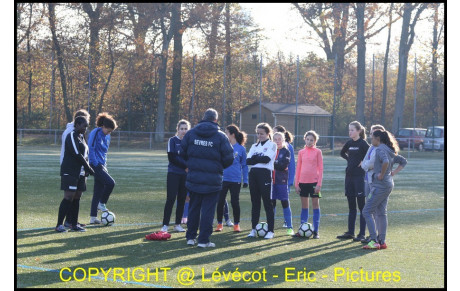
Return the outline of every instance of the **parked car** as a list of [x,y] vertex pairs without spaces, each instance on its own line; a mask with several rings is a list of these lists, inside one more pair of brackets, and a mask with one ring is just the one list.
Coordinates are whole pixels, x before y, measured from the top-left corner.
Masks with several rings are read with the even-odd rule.
[[434,127],[429,127],[426,132],[424,140],[423,147],[426,150],[436,150],[440,151],[444,150],[444,126],[432,126]]
[[410,147],[414,149],[414,142],[415,144],[415,149],[419,150],[420,152],[423,148],[423,144],[425,135],[427,130],[423,128],[401,128],[395,136],[398,142],[399,146],[401,150],[408,147],[409,145],[409,138],[410,140]]

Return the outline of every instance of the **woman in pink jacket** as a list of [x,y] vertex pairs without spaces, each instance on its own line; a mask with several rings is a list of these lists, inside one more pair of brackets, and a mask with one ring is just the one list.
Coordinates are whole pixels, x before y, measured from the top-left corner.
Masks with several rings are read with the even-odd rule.
[[319,198],[321,198],[321,191],[323,172],[323,161],[321,149],[316,148],[316,144],[319,138],[318,134],[315,131],[311,130],[304,135],[304,139],[306,144],[305,148],[299,151],[295,179],[295,184],[296,192],[300,194],[302,207],[301,216],[301,224],[308,221],[309,196],[312,197],[313,211],[313,226],[314,230],[313,239],[319,239],[319,231],[320,215]]

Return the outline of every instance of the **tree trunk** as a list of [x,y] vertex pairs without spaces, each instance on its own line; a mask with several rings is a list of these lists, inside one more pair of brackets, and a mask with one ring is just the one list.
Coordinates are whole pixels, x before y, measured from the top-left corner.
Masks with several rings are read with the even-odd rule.
[[[96,102],[97,98],[97,92],[99,81],[98,74],[97,70],[99,65],[101,56],[99,50],[99,33],[101,28],[100,19],[101,12],[104,4],[102,3],[97,3],[96,9],[94,11],[90,3],[82,3],[82,8],[87,14],[89,18],[90,38],[89,47],[89,51],[91,64],[90,66],[91,70],[90,74],[91,78],[90,83],[91,83],[90,94],[91,95],[88,110],[90,114],[95,116],[96,114],[95,110],[92,109],[92,104]],[[95,119],[91,119],[91,122],[94,126]]]
[[231,21],[230,16],[230,3],[226,3],[225,14],[225,40],[226,46],[225,44],[226,50],[226,75],[227,79],[226,86],[227,88],[226,93],[226,107],[225,118],[222,119],[222,125],[227,124],[227,125],[233,123],[233,118],[232,114],[233,110],[232,101],[232,88],[231,79],[232,81],[231,72],[232,63],[231,60],[231,29],[230,25]]
[[403,118],[405,98],[405,91],[407,75],[407,70],[408,54],[414,39],[415,33],[414,28],[417,20],[422,11],[426,8],[426,4],[422,4],[418,9],[411,24],[411,19],[412,11],[416,8],[418,4],[405,3],[404,7],[402,27],[399,50],[399,58],[398,75],[396,91],[396,97],[394,114],[392,128],[392,130],[395,134],[403,124]]
[[381,125],[385,125],[386,111],[387,86],[387,79],[388,61],[390,48],[391,36],[392,16],[392,12],[394,3],[391,3],[390,8],[389,14],[388,35],[386,49],[384,61],[383,76],[383,83],[382,98]]
[[56,35],[55,12],[55,3],[48,3],[49,15],[50,28],[52,35],[53,42],[56,53],[58,60],[58,68],[59,68],[63,99],[65,113],[67,120],[67,122],[71,122],[73,118],[71,113],[69,109],[67,91],[66,82],[66,78],[64,70],[63,56],[62,55],[60,45]]
[[437,93],[438,89],[437,72],[438,45],[438,33],[439,11],[438,13],[439,4],[435,2],[434,7],[433,32],[432,55],[432,65],[431,72],[432,76],[431,97],[431,106],[433,117],[433,121],[434,125],[437,125],[439,121],[438,114],[438,98]]
[[178,22],[175,23],[174,40],[173,65],[172,79],[171,102],[171,109],[169,117],[169,132],[175,132],[177,122],[179,121],[180,101],[181,74],[182,66],[182,58],[183,52],[182,37],[185,29],[182,27],[181,14],[181,3],[175,3],[173,13],[176,14],[173,18]]
[[365,122],[365,116],[364,112],[365,108],[365,77],[366,65],[365,60],[366,50],[366,46],[364,34],[364,21],[365,3],[357,3],[356,13],[357,23],[357,36],[358,40],[357,49],[357,86],[356,109],[356,119],[360,122],[364,124]]
[[32,19],[32,11],[33,5],[34,4],[30,3],[29,23],[27,33],[27,63],[29,71],[28,76],[28,121],[30,124],[31,120],[31,112],[32,84],[32,75],[33,77],[31,60],[30,39],[30,34]]
[[[165,115],[166,89],[167,75],[166,77],[167,69],[168,51],[169,45],[173,35],[173,31],[175,30],[175,23],[177,23],[177,19],[171,19],[170,24],[168,31],[166,30],[165,25],[165,20],[163,17],[160,21],[163,38],[162,45],[161,60],[161,64],[159,70],[158,101],[158,105],[156,119],[156,129],[155,142],[163,142],[164,138],[165,122]],[[176,12],[171,14],[177,17]]]

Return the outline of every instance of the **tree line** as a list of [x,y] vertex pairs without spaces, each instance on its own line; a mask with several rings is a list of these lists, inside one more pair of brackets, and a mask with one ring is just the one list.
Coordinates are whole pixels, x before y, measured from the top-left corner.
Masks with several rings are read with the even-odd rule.
[[[415,30],[417,22],[428,21],[432,24],[432,42],[423,44],[430,53],[417,56],[417,127],[444,124],[444,33],[443,4],[433,3],[414,4],[340,3],[296,3],[290,4],[309,29],[306,33],[324,50],[324,55],[309,54],[299,61],[299,87],[297,88],[296,56],[279,51],[275,57],[270,57],[260,49],[260,42],[268,36],[237,3],[17,3],[16,10],[16,117],[17,126],[23,128],[63,128],[72,118],[73,112],[80,108],[88,109],[92,117],[103,111],[109,111],[117,120],[122,131],[156,131],[156,140],[162,140],[165,132],[174,132],[177,120],[185,118],[196,124],[205,110],[212,106],[220,111],[222,125],[239,122],[238,110],[259,100],[260,62],[262,56],[262,102],[295,103],[297,89],[300,103],[313,103],[334,114],[333,134],[346,134],[346,126],[351,119],[357,119],[365,124],[380,123],[393,130],[412,126],[414,73],[408,68],[414,60],[410,50],[416,37]],[[366,58],[366,42],[383,33],[389,34],[384,55],[375,55],[375,67]],[[391,49],[391,30],[395,23],[402,24],[398,50]],[[185,32],[194,37],[194,54],[183,52],[183,37]]]

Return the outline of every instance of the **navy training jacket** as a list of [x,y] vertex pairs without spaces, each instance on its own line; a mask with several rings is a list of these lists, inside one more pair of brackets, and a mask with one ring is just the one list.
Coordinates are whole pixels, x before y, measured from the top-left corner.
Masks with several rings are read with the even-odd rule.
[[198,193],[208,193],[220,191],[222,189],[223,169],[232,165],[234,160],[233,149],[226,135],[220,130],[217,123],[208,121],[201,121],[195,127],[188,131],[182,140],[180,154],[186,162],[188,170],[186,181],[186,186],[188,190]]
[[276,184],[281,184],[286,185],[288,184],[289,172],[288,168],[290,164],[291,154],[289,150],[284,147],[278,150],[277,149],[277,154],[276,158],[274,162],[273,183]]

